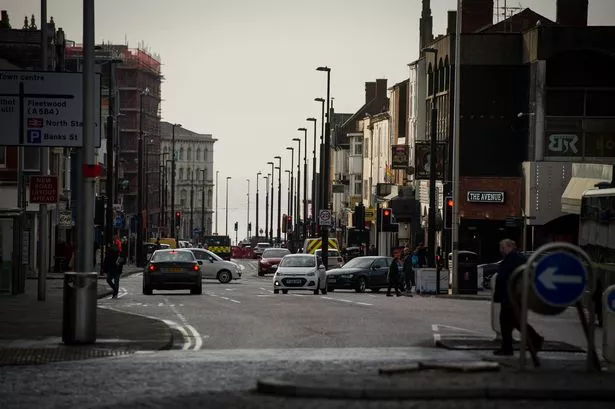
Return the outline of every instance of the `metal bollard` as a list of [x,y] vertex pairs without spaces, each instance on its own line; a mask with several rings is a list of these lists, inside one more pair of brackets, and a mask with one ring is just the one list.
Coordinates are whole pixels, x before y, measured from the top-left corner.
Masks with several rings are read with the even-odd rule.
[[65,344],[87,344],[96,342],[97,295],[98,279],[98,273],[86,273],[66,272],[64,276],[63,301],[63,318],[62,339]]
[[612,285],[603,292],[602,298],[603,304],[602,302],[603,326],[602,332],[603,334],[602,351],[604,359],[610,363],[615,365],[615,285]]
[[498,273],[496,273],[490,278],[491,288],[491,326],[496,335],[495,340],[501,340],[499,317],[501,306],[501,304],[494,301],[496,284]]

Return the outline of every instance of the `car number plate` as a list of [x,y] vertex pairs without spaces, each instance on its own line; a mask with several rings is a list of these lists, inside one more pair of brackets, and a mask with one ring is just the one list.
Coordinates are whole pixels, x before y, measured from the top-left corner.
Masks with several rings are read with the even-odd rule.
[[182,271],[181,270],[180,268],[169,268],[168,271],[171,272],[177,273]]
[[335,283],[336,281],[336,279],[334,278],[328,278],[327,282],[331,283]]
[[302,280],[298,279],[289,279],[286,281],[290,284],[301,284],[302,282]]

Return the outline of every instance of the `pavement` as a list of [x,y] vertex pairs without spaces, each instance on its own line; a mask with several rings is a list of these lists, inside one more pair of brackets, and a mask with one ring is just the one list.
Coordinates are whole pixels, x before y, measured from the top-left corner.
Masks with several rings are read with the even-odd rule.
[[[585,358],[584,353],[555,351],[541,353],[543,367],[518,374],[514,358],[494,359],[490,350],[455,350],[436,347],[438,341],[459,339],[489,341],[495,336],[490,327],[489,302],[436,297],[387,297],[382,293],[336,291],[325,296],[306,293],[273,294],[271,276],[257,277],[255,261],[239,261],[244,268],[243,279],[226,284],[205,279],[203,296],[181,291],[156,291],[150,297],[142,294],[140,272],[122,280],[120,298],[99,300],[100,311],[128,313],[121,318],[144,315],[165,321],[174,337],[171,350],[143,351],[102,359],[60,362],[49,365],[4,367],[0,373],[0,394],[3,408],[52,407],[115,408],[202,407],[215,408],[234,407],[257,408],[399,408],[404,407],[459,408],[517,408],[523,401],[506,401],[523,395],[535,407],[548,408],[597,407],[605,407],[605,402],[591,402],[594,398],[611,399],[615,395],[596,395],[596,387],[605,383],[603,390],[611,391],[614,384],[611,373],[588,375],[584,372]],[[555,317],[530,316],[530,322],[550,341],[560,341],[584,349],[585,341],[574,310]],[[477,362],[497,363],[497,372],[469,373],[424,369],[424,365],[448,363],[473,367]],[[543,391],[541,395],[528,393],[530,386]],[[379,372],[384,369],[396,374],[384,376]],[[568,400],[555,402],[562,396],[568,396]],[[398,367],[411,372],[398,373]],[[75,388],[74,379],[79,379],[79,387]],[[423,370],[416,369],[421,362]]]
[[[160,320],[124,313],[107,309],[97,309],[97,341],[94,345],[74,346],[65,346],[62,342],[62,324],[63,282],[51,277],[47,282],[46,301],[37,301],[37,280],[26,280],[26,292],[20,295],[0,297],[0,309],[3,313],[0,322],[0,365],[34,364],[114,356],[131,354],[140,351],[159,350],[169,348],[173,345],[171,329]],[[112,292],[104,279],[98,279],[98,299],[109,298]],[[124,279],[141,270],[130,266],[124,270]]]

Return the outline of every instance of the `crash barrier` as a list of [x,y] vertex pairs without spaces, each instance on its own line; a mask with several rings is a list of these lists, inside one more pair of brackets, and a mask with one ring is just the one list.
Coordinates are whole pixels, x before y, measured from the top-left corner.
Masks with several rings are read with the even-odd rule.
[[500,327],[499,322],[499,317],[501,306],[500,302],[495,302],[495,290],[496,282],[498,274],[496,272],[491,278],[491,322],[491,326],[496,335],[496,341],[501,339]]
[[[416,292],[419,294],[436,294],[437,273],[436,268],[420,268],[415,270],[416,272]],[[447,294],[449,286],[449,269],[440,269],[440,294]]]
[[603,358],[611,364],[615,364],[615,285],[612,285],[605,290],[602,295],[602,312],[603,326],[602,331],[603,335],[602,346]]
[[253,258],[253,250],[250,248],[245,248],[233,246],[231,249],[231,257],[235,259],[249,259]]
[[593,294],[594,280],[594,274],[590,257],[580,248],[569,243],[556,242],[544,245],[534,252],[525,265],[516,269],[509,281],[508,289],[511,301],[520,323],[521,340],[519,362],[520,369],[524,370],[526,362],[526,350],[529,349],[535,367],[541,366],[534,345],[528,344],[528,332],[527,323],[529,310],[542,315],[559,315],[572,305],[576,307],[582,327],[587,339],[587,370],[601,370],[595,347],[595,303],[589,303],[589,317],[586,316],[582,301],[583,296],[587,293]]

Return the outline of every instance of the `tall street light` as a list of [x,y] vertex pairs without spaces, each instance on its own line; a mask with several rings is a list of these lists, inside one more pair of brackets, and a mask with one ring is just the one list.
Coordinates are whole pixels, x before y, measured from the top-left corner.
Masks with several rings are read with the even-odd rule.
[[247,223],[246,227],[247,231],[247,236],[246,236],[249,241],[250,237],[250,189],[250,179],[246,179],[248,185],[247,188]]
[[[324,159],[321,191],[322,197],[322,205],[321,209],[330,209],[329,202],[330,202],[329,193],[330,167],[330,125],[331,121],[330,114],[330,80],[331,68],[324,66],[316,68],[317,71],[326,72],[327,74],[327,87],[326,96],[327,108],[324,145],[323,150],[323,156],[321,156],[321,163]],[[328,255],[328,240],[329,226],[321,229],[322,249],[322,255]],[[324,256],[323,261],[326,269],[328,266],[328,257]]]
[[274,215],[274,187],[275,175],[274,166],[275,166],[274,162],[271,161],[266,163],[271,166],[271,182],[270,187],[271,185],[270,204],[270,213],[269,238],[272,242],[273,244],[273,237]]
[[208,169],[204,168],[199,170],[202,172],[202,181],[201,204],[201,242],[203,242],[203,239],[205,235],[205,202],[206,180],[206,174],[207,170]]
[[321,128],[319,149],[319,153],[318,155],[320,158],[318,166],[317,182],[315,183],[316,187],[316,191],[315,195],[317,199],[315,207],[315,232],[319,231],[318,220],[319,211],[322,207],[322,197],[321,193],[323,172],[323,167],[324,161],[323,157],[324,147],[324,137],[325,115],[325,98],[315,98],[314,100],[321,103]]
[[[437,119],[438,113],[436,103],[438,88],[438,77],[437,73],[438,57],[438,50],[434,48],[424,48],[422,52],[434,54],[434,61],[432,73],[432,88],[431,111],[430,136],[430,172],[429,203],[428,226],[428,244],[427,249],[428,267],[435,267],[436,226],[436,188],[437,156]],[[436,290],[439,294],[440,281],[439,280],[439,271],[437,271],[436,284]]]
[[[172,140],[171,153],[172,157],[171,161],[171,214],[173,218],[175,214],[175,197],[176,175],[176,164],[177,156],[175,142],[175,129],[181,127],[181,124],[172,124]],[[170,232],[172,238],[177,239],[177,233],[176,228],[174,220],[171,224]]]
[[279,163],[277,167],[278,171],[278,208],[277,223],[278,221],[277,228],[277,242],[281,244],[281,169],[282,171],[281,162],[281,156],[275,156],[274,159],[277,159]]
[[226,217],[225,226],[225,235],[228,236],[228,212],[229,208],[228,197],[229,199],[228,192],[229,180],[233,179],[229,176],[227,176],[226,179],[226,200],[225,213]]
[[307,223],[308,217],[307,194],[307,186],[308,182],[307,171],[307,129],[302,127],[297,130],[304,133],[304,155],[303,160],[304,164],[303,169],[303,213],[303,230],[302,232],[305,239],[307,236]]
[[317,119],[312,117],[305,119],[309,122],[313,122],[313,149],[312,172],[311,195],[311,216],[310,233],[313,237],[315,234],[315,220],[316,186],[316,156],[317,124]]
[[143,124],[143,97],[149,94],[149,89],[147,88],[140,92],[139,121],[138,157],[138,175],[137,179],[138,183],[137,196],[137,211],[139,224],[138,225],[136,241],[137,242],[136,255],[136,265],[140,267],[144,265],[143,248],[144,234],[147,238],[147,220],[143,221],[144,202],[143,204],[144,194],[148,193],[144,190],[144,172],[146,172],[144,160],[144,143],[143,139],[144,135]]
[[255,202],[256,200],[255,209],[256,207],[255,213],[256,211],[255,218],[255,227],[256,237],[260,237],[259,224],[259,181],[260,177],[262,174],[262,172],[258,172],[256,176],[256,195]]
[[301,138],[293,138],[292,141],[297,142],[298,146],[297,167],[297,185],[296,190],[295,209],[295,228],[292,230],[296,232],[298,240],[300,238],[299,231],[298,226],[299,228],[299,223],[301,219],[300,205],[301,177],[300,165],[301,153]]
[[266,174],[268,175],[264,177],[266,181],[265,190],[266,194],[265,213],[266,218],[265,223],[265,238],[269,237],[268,236],[269,228],[269,205],[270,201],[269,197],[269,185],[271,177],[271,174]]
[[289,189],[290,193],[288,207],[289,216],[291,216],[291,220],[293,220],[294,213],[293,208],[294,200],[293,202],[294,186],[294,179],[293,181],[294,175],[294,148],[292,147],[287,147],[286,149],[291,151],[291,159],[290,178]]
[[218,201],[219,193],[218,195],[219,189],[219,182],[218,184],[219,178],[219,171],[216,171],[216,183],[215,181],[216,187],[216,192],[215,211],[215,234],[218,235]]

